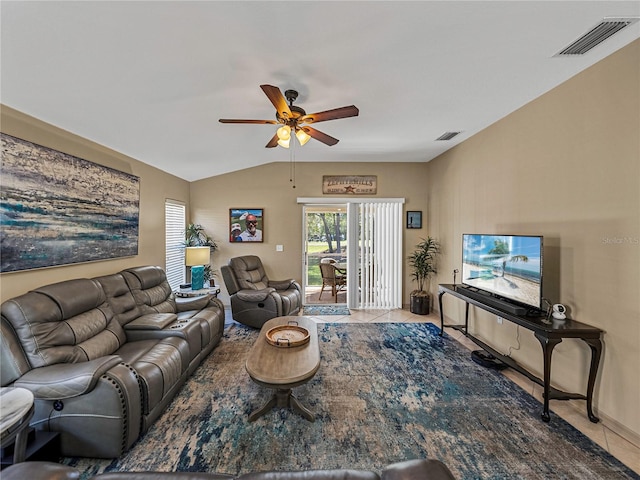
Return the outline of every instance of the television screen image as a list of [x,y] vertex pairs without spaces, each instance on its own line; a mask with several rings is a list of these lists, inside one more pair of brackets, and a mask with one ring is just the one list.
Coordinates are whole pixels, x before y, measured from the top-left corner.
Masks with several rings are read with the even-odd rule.
[[503,298],[540,309],[542,297],[543,236],[538,236],[463,234],[462,271],[462,283],[492,293]]

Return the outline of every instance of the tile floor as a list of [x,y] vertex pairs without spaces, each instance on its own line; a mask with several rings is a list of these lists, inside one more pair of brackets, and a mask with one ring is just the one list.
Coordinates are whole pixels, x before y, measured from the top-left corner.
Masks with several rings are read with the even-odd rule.
[[[567,401],[551,401],[550,406],[551,411],[561,417],[637,473],[640,474],[640,448],[612,431],[601,422],[596,424],[589,421],[585,413],[584,401],[571,400]],[[407,322],[415,322],[419,323],[430,322],[440,326],[439,315],[433,314],[425,316],[415,315],[407,310],[352,310],[350,316],[313,316],[319,322],[336,323],[340,322],[357,323]],[[542,401],[542,387],[512,369],[507,368],[501,372],[508,378],[533,395],[538,400]],[[451,329],[446,329],[447,333],[471,351],[480,348],[461,332]]]

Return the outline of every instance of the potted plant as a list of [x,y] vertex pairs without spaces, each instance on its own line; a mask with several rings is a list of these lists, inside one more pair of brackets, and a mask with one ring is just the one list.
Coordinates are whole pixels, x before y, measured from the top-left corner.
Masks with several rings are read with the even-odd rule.
[[[185,230],[185,238],[184,247],[202,246],[206,246],[210,247],[210,254],[213,254],[218,248],[218,247],[214,240],[205,231],[204,227],[199,224],[189,224]],[[205,265],[204,273],[203,277],[205,282],[209,282],[212,287],[213,271],[210,264]]]
[[430,313],[431,297],[429,292],[430,282],[430,277],[437,272],[436,267],[436,257],[439,252],[439,245],[433,237],[428,237],[420,242],[412,254],[408,257],[409,265],[412,270],[412,279],[417,282],[418,289],[412,291],[410,295],[410,311],[415,314],[426,315]]

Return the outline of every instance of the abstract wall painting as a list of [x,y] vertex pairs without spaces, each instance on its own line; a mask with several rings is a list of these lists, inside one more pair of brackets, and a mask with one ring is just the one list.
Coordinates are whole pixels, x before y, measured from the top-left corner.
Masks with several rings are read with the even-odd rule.
[[138,255],[139,204],[139,178],[135,176],[5,134],[0,134],[2,147],[2,179],[0,187],[0,272],[11,272]]

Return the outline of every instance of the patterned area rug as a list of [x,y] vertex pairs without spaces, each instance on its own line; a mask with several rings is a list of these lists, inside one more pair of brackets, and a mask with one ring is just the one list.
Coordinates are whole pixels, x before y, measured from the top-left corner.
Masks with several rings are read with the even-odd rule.
[[327,315],[336,315],[343,316],[350,315],[350,311],[346,306],[326,305],[308,305],[303,307],[303,315],[316,315],[320,316]]
[[235,475],[252,471],[352,467],[379,471],[387,463],[426,456],[444,461],[458,479],[619,479],[640,477],[556,415],[548,424],[540,420],[541,404],[499,373],[474,364],[467,350],[446,335],[442,338],[433,324],[318,324],[322,365],[313,381],[294,390],[298,398],[317,415],[314,424],[288,409],[275,409],[251,424],[246,417],[272,394],[251,381],[244,370],[244,361],[259,331],[237,324],[229,326],[220,345],[196,371],[167,410],[127,454],[116,460],[64,459],[83,471],[83,479],[101,471],[146,470],[219,472]]

